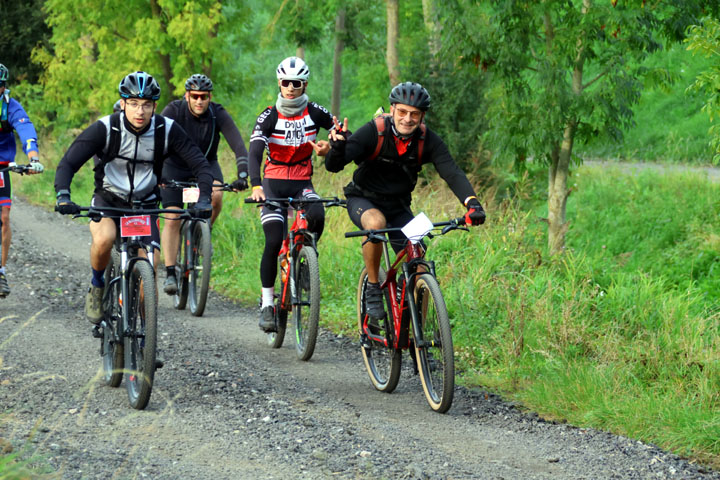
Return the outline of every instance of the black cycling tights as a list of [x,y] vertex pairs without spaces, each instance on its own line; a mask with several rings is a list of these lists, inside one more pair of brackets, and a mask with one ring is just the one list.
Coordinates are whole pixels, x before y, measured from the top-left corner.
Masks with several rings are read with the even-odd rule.
[[[286,234],[287,227],[285,222],[277,221],[270,221],[263,224],[263,228],[265,236],[265,246],[262,257],[260,267],[261,284],[263,288],[269,288],[274,286],[275,280],[277,273],[277,257],[282,246],[282,242]],[[306,216],[308,223],[308,229],[315,234],[316,242],[318,242],[323,232],[325,217],[323,204],[310,204],[306,212]]]

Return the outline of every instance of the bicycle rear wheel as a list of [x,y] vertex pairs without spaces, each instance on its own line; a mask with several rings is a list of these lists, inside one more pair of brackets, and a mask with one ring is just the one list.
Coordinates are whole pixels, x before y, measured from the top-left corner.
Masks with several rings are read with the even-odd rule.
[[178,289],[174,296],[174,308],[180,310],[185,309],[188,298],[188,274],[187,255],[188,239],[187,234],[186,221],[183,221],[180,231],[180,240],[176,260],[176,277],[178,281]]
[[157,332],[157,306],[154,273],[149,263],[145,261],[136,261],[133,265],[129,281],[129,296],[124,307],[128,309],[127,314],[127,323],[124,335],[125,361],[125,379],[130,405],[136,409],[145,409],[150,397],[154,378],[155,369]]
[[300,251],[296,260],[294,272],[297,297],[297,304],[293,306],[293,321],[295,330],[296,346],[297,355],[300,360],[307,361],[312,357],[317,339],[319,321],[320,299],[320,288],[319,267],[317,253],[312,247],[304,246]]
[[118,387],[122,381],[124,362],[124,347],[117,333],[121,325],[122,308],[120,295],[121,281],[110,282],[119,274],[120,264],[119,254],[113,249],[109,263],[105,270],[104,276],[106,288],[103,299],[103,308],[104,316],[102,330],[101,354],[103,362],[103,382],[110,387]]
[[190,265],[189,292],[190,311],[193,316],[202,316],[206,305],[209,286],[211,267],[211,234],[208,222],[196,222],[192,232],[193,238],[192,264]]
[[[379,324],[368,326],[372,333],[381,337],[389,339],[389,346],[378,340],[372,340],[363,332],[363,326],[366,315],[365,308],[365,296],[367,285],[367,272],[364,267],[360,274],[357,297],[358,326],[361,339],[361,350],[364,362],[372,384],[377,390],[389,393],[393,391],[398,385],[401,370],[402,350],[393,348],[392,341],[394,335],[386,316],[385,320]],[[385,291],[386,312],[390,312],[389,302]],[[380,272],[380,282],[384,281],[385,273],[381,267]]]
[[452,403],[454,391],[454,358],[451,328],[446,306],[439,286],[436,279],[431,274],[421,274],[417,280],[415,288],[415,299],[418,311],[418,323],[419,331],[414,332],[415,353],[418,360],[420,377],[426,398],[432,409],[443,414],[449,409]]
[[[286,295],[287,300],[283,305],[283,290],[287,285],[288,290],[290,285],[282,280],[282,260],[286,258],[285,254],[278,256],[278,268],[275,283],[275,303],[274,301],[275,320],[277,331],[267,333],[267,343],[272,348],[279,348],[283,345],[286,332],[288,312],[290,305],[289,300],[290,292],[288,291]],[[284,267],[287,270],[289,266]]]

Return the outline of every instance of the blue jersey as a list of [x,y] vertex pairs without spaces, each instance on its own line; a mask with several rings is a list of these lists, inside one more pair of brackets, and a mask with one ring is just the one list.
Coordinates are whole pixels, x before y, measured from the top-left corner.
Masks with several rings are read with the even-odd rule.
[[25,154],[32,151],[38,152],[37,141],[37,134],[33,124],[19,102],[11,98],[6,93],[0,96],[0,165],[4,165],[15,160],[16,150],[16,143],[13,131],[17,132],[20,138]]

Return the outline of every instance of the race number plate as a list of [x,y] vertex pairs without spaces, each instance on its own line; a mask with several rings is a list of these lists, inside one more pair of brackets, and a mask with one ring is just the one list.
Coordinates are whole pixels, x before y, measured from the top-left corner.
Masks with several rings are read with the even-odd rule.
[[151,236],[151,219],[150,215],[141,215],[139,216],[135,216],[123,217],[120,219],[121,237],[142,236]]
[[183,203],[196,203],[199,199],[199,194],[200,192],[198,187],[191,187],[187,188],[183,188]]

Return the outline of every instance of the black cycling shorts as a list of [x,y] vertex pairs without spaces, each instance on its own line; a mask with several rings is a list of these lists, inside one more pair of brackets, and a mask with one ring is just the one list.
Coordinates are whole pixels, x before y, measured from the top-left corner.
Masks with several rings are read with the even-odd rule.
[[6,207],[10,208],[12,203],[11,184],[10,178],[11,176],[9,170],[4,172],[0,172],[0,207]]
[[[91,206],[100,208],[101,207],[129,208],[130,204],[119,198],[115,198],[108,194],[105,195],[94,192],[91,202]],[[157,215],[151,215],[151,230],[150,243],[155,249],[160,250],[160,240],[159,221]],[[116,235],[120,235],[120,218],[113,218],[117,229]]]
[[[364,212],[370,209],[377,209],[383,214],[387,223],[385,228],[398,228],[403,227],[414,218],[414,216],[409,206],[400,201],[394,200],[390,200],[368,199],[367,197],[353,196],[347,196],[347,209],[350,219],[359,229],[363,229],[361,222],[361,217]],[[402,250],[407,243],[407,238],[403,233],[398,231],[389,233],[390,244],[396,253]]]
[[[189,170],[177,167],[166,162],[163,167],[162,176],[162,180],[175,180],[181,182],[191,181],[195,180],[194,174]],[[178,207],[183,208],[184,204],[182,201],[182,194],[183,188],[161,188],[162,203],[164,208],[173,207]],[[213,177],[215,183],[224,183],[223,175],[220,166],[218,162],[209,162]]]

